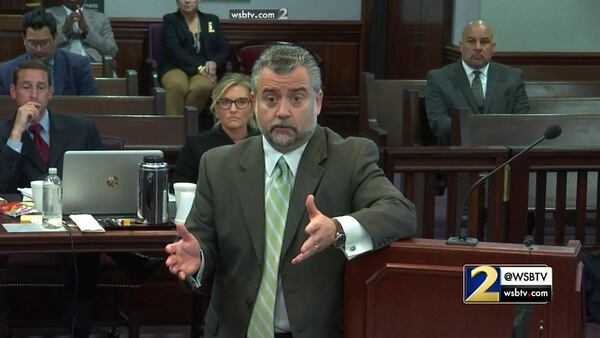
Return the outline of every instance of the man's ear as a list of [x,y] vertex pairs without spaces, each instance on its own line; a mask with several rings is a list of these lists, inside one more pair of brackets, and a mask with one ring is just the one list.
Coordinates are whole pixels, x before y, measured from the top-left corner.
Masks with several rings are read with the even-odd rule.
[[315,96],[316,109],[317,115],[319,115],[321,111],[323,99],[323,93],[322,89],[319,89]]
[[10,84],[10,95],[13,100],[16,99],[16,88],[14,84]]

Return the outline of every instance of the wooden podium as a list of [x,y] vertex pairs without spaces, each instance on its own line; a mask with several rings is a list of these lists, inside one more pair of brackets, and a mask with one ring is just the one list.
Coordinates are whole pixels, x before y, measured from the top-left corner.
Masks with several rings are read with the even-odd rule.
[[530,319],[528,338],[560,338],[583,337],[584,305],[581,278],[582,274],[581,247],[579,241],[571,241],[565,246],[535,246],[530,250],[520,244],[482,242],[477,247],[449,246],[444,241],[429,239],[411,239],[397,242],[386,248],[350,261],[346,266],[344,312],[344,338],[416,338],[420,337],[501,338],[511,337],[513,319],[515,314],[515,304],[463,304],[463,264],[545,264],[553,268],[553,299],[547,304],[535,304]]

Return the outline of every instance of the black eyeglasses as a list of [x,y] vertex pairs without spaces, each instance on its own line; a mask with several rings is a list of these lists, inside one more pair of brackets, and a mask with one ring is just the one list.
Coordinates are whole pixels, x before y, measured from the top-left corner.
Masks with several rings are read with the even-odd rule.
[[250,99],[242,97],[235,100],[231,100],[226,98],[222,98],[217,101],[218,106],[223,109],[229,109],[232,105],[232,103],[235,103],[235,106],[239,109],[244,109],[248,107],[250,103]]

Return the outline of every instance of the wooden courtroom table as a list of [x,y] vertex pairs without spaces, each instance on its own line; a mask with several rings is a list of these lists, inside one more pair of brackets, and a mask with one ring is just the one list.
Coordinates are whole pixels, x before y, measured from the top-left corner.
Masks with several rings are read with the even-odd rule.
[[[4,227],[0,225],[0,254],[21,253],[74,252],[116,252],[120,251],[139,252],[163,252],[166,245],[174,241],[176,234],[176,229],[158,228],[154,229],[150,226],[132,230],[108,230],[103,233],[82,233],[77,227],[69,227],[70,231],[50,232],[8,233]],[[19,223],[19,219],[0,215],[0,223]],[[21,199],[21,195],[12,194],[1,196],[10,201],[17,201]]]
[[[73,251],[78,252],[112,252],[121,251],[144,252],[163,252],[166,245],[173,242],[177,231],[170,229],[148,230],[144,229],[130,230],[110,230],[103,233],[82,233],[76,228],[70,228],[73,244]],[[23,233],[7,233],[5,229],[0,227],[0,254],[19,253],[71,252],[71,237],[68,232],[45,232]]]

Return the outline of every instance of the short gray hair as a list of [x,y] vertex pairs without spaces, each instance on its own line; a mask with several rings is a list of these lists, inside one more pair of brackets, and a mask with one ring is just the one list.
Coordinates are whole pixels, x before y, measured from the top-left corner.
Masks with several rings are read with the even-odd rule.
[[302,47],[293,45],[275,45],[265,50],[256,61],[252,69],[252,86],[256,92],[256,80],[257,76],[263,68],[268,68],[278,74],[287,74],[291,72],[298,66],[305,66],[310,76],[312,89],[316,92],[322,89],[321,75],[319,67],[315,59],[308,50]]

